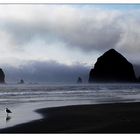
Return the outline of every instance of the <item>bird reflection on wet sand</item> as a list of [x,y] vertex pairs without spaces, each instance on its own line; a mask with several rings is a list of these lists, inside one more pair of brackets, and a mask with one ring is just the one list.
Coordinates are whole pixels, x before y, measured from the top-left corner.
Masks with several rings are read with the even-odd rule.
[[10,121],[12,117],[10,116],[6,116],[6,123]]

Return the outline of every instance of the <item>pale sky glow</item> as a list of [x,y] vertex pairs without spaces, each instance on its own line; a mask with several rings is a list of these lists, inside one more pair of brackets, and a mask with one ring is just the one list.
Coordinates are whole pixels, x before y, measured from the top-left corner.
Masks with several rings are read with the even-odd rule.
[[[79,8],[76,9],[71,6],[58,6],[52,5],[54,6],[40,5],[35,6],[29,5],[0,5],[0,17],[1,21],[0,28],[0,33],[1,41],[0,50],[2,53],[0,59],[2,60],[0,63],[4,64],[9,62],[10,64],[15,66],[20,65],[19,60],[37,60],[41,61],[48,60],[53,60],[57,61],[61,63],[69,64],[78,63],[76,62],[91,64],[89,61],[92,55],[94,62],[98,56],[97,51],[88,52],[84,53],[83,50],[79,49],[79,45],[77,48],[77,44],[67,44],[70,42],[66,42],[65,39],[74,39],[74,43],[77,39],[80,43],[81,38],[79,37],[81,32],[83,32],[86,28],[86,25],[81,25],[81,28],[77,27],[81,24],[79,19],[85,19],[87,13],[81,12]],[[72,32],[76,30],[77,34]],[[88,43],[88,39],[84,40]],[[85,26],[83,29],[82,30],[82,26]],[[74,16],[76,12],[77,16]],[[56,36],[58,34],[58,37]],[[63,40],[64,37],[64,42]],[[90,39],[89,42],[90,44]]]
[[[25,53],[26,54],[28,55],[24,58],[27,60],[40,60],[47,61],[51,60],[56,61],[60,63],[64,63],[68,65],[71,65],[78,62],[83,64],[87,64],[91,65],[92,60],[97,58],[99,56],[98,53],[93,52],[89,52],[87,56],[83,51],[79,50],[79,48],[72,48],[72,49],[66,46],[65,44],[57,42],[54,44],[48,44],[40,40],[39,42],[38,40],[33,42],[32,43],[32,44],[26,45],[25,49],[23,53],[23,58]],[[88,62],[90,63],[87,63]]]
[[103,53],[109,49],[114,48],[125,56],[131,62],[136,65],[140,65],[140,58],[139,54],[140,50],[140,30],[139,26],[140,22],[140,5],[136,4],[123,5],[109,4],[88,4],[90,5],[83,4],[55,5],[38,5],[10,4],[8,5],[0,5],[0,65],[8,71],[8,67],[17,68],[26,67],[32,63],[34,63],[32,66],[37,68],[40,67],[44,68],[44,63],[46,66],[46,70],[48,70],[48,65],[52,67],[54,66],[50,65],[54,62],[59,67],[66,67],[63,69],[67,69],[70,67],[78,68],[83,66],[88,71],[89,68],[93,67],[98,57]]

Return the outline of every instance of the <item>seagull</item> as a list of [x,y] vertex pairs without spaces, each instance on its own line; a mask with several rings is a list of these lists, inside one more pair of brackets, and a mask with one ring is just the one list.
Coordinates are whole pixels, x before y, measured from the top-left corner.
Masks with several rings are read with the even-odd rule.
[[6,112],[8,117],[8,113],[12,113],[12,111],[7,108],[6,107]]

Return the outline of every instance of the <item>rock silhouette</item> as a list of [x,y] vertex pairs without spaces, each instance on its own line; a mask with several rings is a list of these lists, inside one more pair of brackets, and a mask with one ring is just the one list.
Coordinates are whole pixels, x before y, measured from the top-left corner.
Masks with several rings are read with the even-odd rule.
[[127,59],[115,50],[114,49],[110,49],[97,59],[97,62],[96,62],[93,70],[92,68],[89,74],[89,82],[136,82],[136,78],[135,73],[133,67],[131,63],[127,61]]
[[82,83],[82,79],[83,78],[79,77],[78,76],[77,83]]
[[19,83],[20,84],[24,84],[24,80],[22,78]]
[[5,83],[5,75],[2,69],[0,67],[0,83]]
[[140,77],[138,77],[137,81],[140,82]]

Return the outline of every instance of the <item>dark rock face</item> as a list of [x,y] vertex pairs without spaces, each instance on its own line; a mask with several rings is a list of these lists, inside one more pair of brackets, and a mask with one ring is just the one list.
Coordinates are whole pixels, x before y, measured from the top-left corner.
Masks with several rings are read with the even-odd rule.
[[138,77],[137,81],[140,82],[140,77]]
[[22,78],[19,83],[20,84],[24,84],[24,80]]
[[77,83],[82,83],[82,79],[83,78],[79,77],[78,76]]
[[5,75],[2,69],[0,67],[0,83],[5,83]]
[[114,49],[110,49],[110,50],[106,52],[101,56],[98,58],[96,63],[95,64],[94,69],[91,69],[89,76],[89,82],[135,82],[136,80],[136,78],[133,67],[131,63],[127,61],[128,60],[115,50]]

